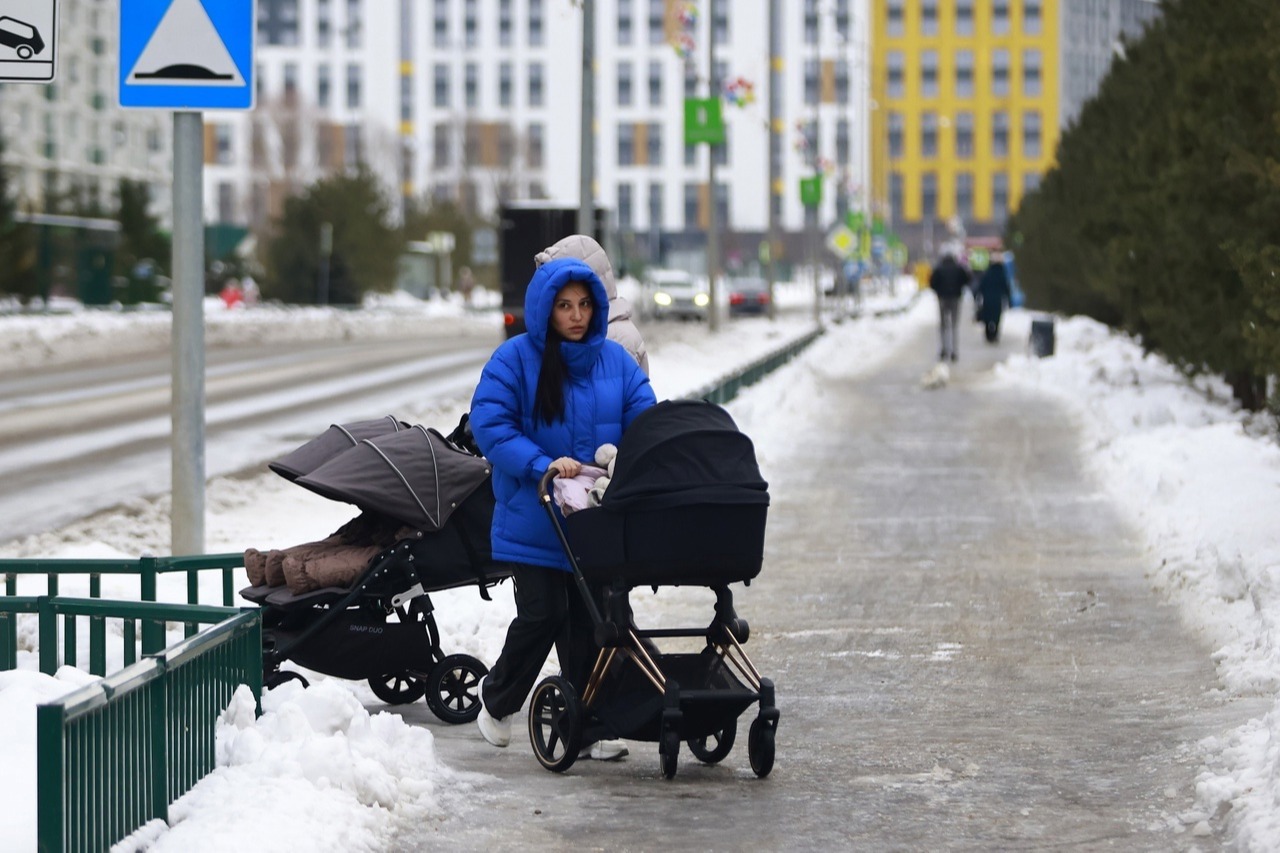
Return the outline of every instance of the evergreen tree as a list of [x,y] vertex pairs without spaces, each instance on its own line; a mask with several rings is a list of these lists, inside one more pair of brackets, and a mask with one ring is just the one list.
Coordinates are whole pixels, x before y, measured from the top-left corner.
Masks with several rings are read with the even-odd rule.
[[[293,303],[313,303],[320,300],[322,267],[327,260],[327,302],[339,304],[358,303],[368,292],[389,292],[394,289],[404,240],[401,230],[392,225],[390,206],[381,192],[376,177],[363,168],[358,173],[325,178],[285,201],[284,212],[268,242],[265,254],[265,279],[261,284],[263,296]],[[326,260],[321,253],[321,234],[326,223],[332,230],[332,251]]]
[[0,135],[0,293],[19,297],[25,301],[37,293],[38,283],[36,273],[35,253],[32,230],[29,226],[17,220],[17,205],[9,178],[9,169],[3,164],[4,140]]

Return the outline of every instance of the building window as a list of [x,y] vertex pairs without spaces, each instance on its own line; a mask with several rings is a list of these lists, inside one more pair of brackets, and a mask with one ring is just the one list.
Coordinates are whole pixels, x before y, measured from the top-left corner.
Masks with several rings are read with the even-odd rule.
[[1023,32],[1030,36],[1038,36],[1041,29],[1041,0],[1023,0]]
[[445,124],[438,124],[433,127],[433,151],[433,167],[437,169],[444,169],[451,165],[449,138],[449,126]]
[[999,35],[1007,34],[1009,31],[1009,0],[992,0],[992,33]]
[[662,102],[663,88],[662,63],[658,61],[650,61],[648,68],[648,101],[650,106],[661,106]]
[[923,218],[930,219],[937,217],[937,205],[938,181],[937,174],[933,172],[924,172],[921,177],[921,212]]
[[685,230],[689,231],[696,230],[699,226],[699,213],[700,185],[696,183],[686,183],[683,188],[683,222]]
[[899,98],[904,97],[904,69],[905,63],[903,51],[890,51],[887,56],[888,97]]
[[322,47],[330,47],[332,36],[332,10],[330,0],[317,0],[316,13],[316,26],[317,46]]
[[715,186],[715,200],[718,225],[722,226],[727,230],[732,230],[733,224],[731,220],[730,188],[728,184],[717,182]]
[[633,40],[633,23],[632,0],[616,0],[616,32],[617,44],[621,46],[631,45]]
[[298,0],[261,0],[258,6],[257,32],[259,43],[267,45],[293,46],[299,44],[298,31],[299,24],[298,11]]
[[499,10],[498,31],[499,45],[505,47],[511,46],[513,41],[513,11],[512,6],[513,0],[499,0]]
[[[664,200],[662,184],[654,182],[649,185],[648,202],[648,219],[650,232],[656,234],[661,228],[663,217],[663,204]],[[656,252],[652,260],[657,260]]]
[[973,114],[969,112],[961,112],[956,114],[954,124],[955,153],[957,158],[964,159],[972,158],[974,151],[974,121]]
[[921,113],[921,156],[925,158],[936,158],[938,153],[938,118],[936,113],[929,111]]
[[540,168],[544,166],[545,152],[545,134],[544,127],[541,123],[535,122],[529,125],[527,131],[527,150],[526,155],[527,165],[531,168]]
[[955,213],[964,220],[971,219],[973,215],[974,189],[974,181],[972,173],[960,172],[955,175]]
[[361,0],[346,0],[346,45],[349,50],[358,50],[362,44],[362,23]]
[[1037,158],[1041,156],[1042,148],[1041,114],[1036,111],[1028,111],[1023,113],[1023,155],[1028,158]]
[[954,13],[956,35],[972,35],[974,28],[974,17],[973,0],[955,0]]
[[617,165],[621,167],[635,165],[635,125],[631,123],[619,123],[617,133]]
[[819,41],[819,23],[818,4],[817,0],[804,0],[803,17],[804,40],[806,45],[817,45]]
[[223,165],[230,164],[233,160],[233,139],[230,125],[223,123],[215,123],[214,128],[214,138],[215,144],[214,163]]
[[663,125],[659,123],[648,123],[646,137],[646,160],[648,165],[659,167],[663,165],[663,142],[662,133]]
[[513,81],[513,69],[511,63],[503,61],[499,66],[498,103],[500,107],[508,107],[512,106]]
[[921,30],[923,35],[936,35],[938,32],[938,7],[937,0],[921,0]]
[[889,36],[903,36],[905,29],[905,25],[904,21],[905,17],[904,10],[905,0],[887,0],[887,31]]
[[542,107],[544,100],[544,89],[543,66],[541,62],[531,62],[528,68],[528,102],[530,107]]
[[925,97],[936,97],[938,93],[938,51],[929,49],[921,52],[921,94]]
[[848,165],[851,158],[850,133],[850,127],[848,119],[839,119],[836,125],[836,159],[837,163],[843,166]]
[[997,49],[992,52],[992,94],[999,96],[1007,96],[1009,92],[1009,65],[1010,59],[1008,49]]
[[361,67],[355,63],[348,63],[346,71],[346,105],[348,109],[356,110],[361,107],[362,86]]
[[998,111],[992,114],[992,154],[997,157],[1007,157],[1009,152],[1009,127],[1008,114],[1003,111]]
[[411,120],[413,116],[413,78],[407,74],[400,77],[400,120],[406,122]]
[[450,91],[449,66],[445,63],[435,63],[433,67],[433,105],[438,108],[450,108]]
[[684,145],[684,165],[688,167],[696,166],[697,162],[697,145]]
[[1038,190],[1040,185],[1041,177],[1040,173],[1032,171],[1024,173],[1023,180],[1023,192],[1024,196]]
[[365,162],[362,128],[358,125],[345,125],[344,130],[344,166],[349,169],[356,168]]
[[618,228],[623,231],[631,231],[633,227],[633,186],[629,183],[619,183],[617,187],[617,206]]
[[217,198],[218,217],[220,222],[231,222],[235,220],[235,186],[229,182],[221,182],[218,185]]
[[890,112],[888,122],[888,139],[889,157],[896,160],[902,158],[904,154],[904,119],[903,114],[896,112]]
[[992,217],[998,222],[1003,222],[1007,216],[1009,204],[1009,189],[1008,174],[1001,172],[995,172],[992,177]]
[[544,39],[544,13],[543,0],[529,0],[528,13],[528,40],[530,46],[542,46]]
[[974,93],[974,54],[972,50],[958,50],[955,54],[955,88],[956,96],[965,98],[972,97]]
[[698,81],[697,72],[691,63],[684,63],[684,70],[683,97],[690,98],[697,96],[697,87]]
[[616,100],[618,106],[623,107],[631,106],[633,101],[632,95],[633,87],[632,63],[627,61],[617,63],[617,76],[616,81],[617,91]]
[[477,0],[466,0],[464,11],[464,35],[465,45],[469,48],[475,47],[478,42],[478,19]]
[[464,68],[464,103],[467,108],[477,108],[479,100],[479,68],[477,64],[472,62],[467,62]]
[[666,6],[666,0],[648,0],[648,44],[653,45],[663,45],[666,41],[666,26],[665,22]]
[[901,217],[904,207],[904,179],[902,173],[895,172],[890,175],[890,185],[889,189],[890,201],[890,213],[891,217]]
[[715,45],[726,45],[729,41],[729,31],[728,0],[711,0],[711,27]]
[[1037,96],[1041,94],[1041,52],[1037,49],[1027,49],[1022,52],[1023,72],[1023,94],[1029,96]]
[[847,60],[842,59],[835,62],[835,99],[837,104],[847,104],[850,99],[850,79],[849,64]]
[[836,0],[835,7],[835,23],[838,40],[844,43],[848,43],[851,35],[851,22],[852,18],[851,5],[851,0]]
[[806,59],[804,65],[804,104],[809,105],[817,105],[819,101],[820,85],[820,61],[816,59]]
[[433,40],[434,46],[444,48],[449,47],[449,15],[448,0],[434,0],[433,11]]

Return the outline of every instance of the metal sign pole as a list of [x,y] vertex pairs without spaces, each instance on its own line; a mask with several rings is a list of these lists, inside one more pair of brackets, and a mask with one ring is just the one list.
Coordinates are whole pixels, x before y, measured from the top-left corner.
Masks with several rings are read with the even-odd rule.
[[205,364],[203,314],[204,280],[203,272],[204,244],[202,208],[203,128],[202,112],[178,111],[173,114],[173,233],[172,256],[173,287],[171,419],[172,423],[171,464],[172,487],[171,526],[171,550],[174,555],[203,554],[205,510],[205,435],[204,386]]

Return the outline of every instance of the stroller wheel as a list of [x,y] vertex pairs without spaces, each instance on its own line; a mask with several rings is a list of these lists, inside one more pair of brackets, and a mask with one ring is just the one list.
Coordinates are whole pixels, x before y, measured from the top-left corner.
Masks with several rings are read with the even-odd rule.
[[718,763],[728,756],[732,749],[736,739],[736,720],[733,720],[721,730],[706,737],[692,738],[687,741],[690,750],[699,761],[710,764]]
[[749,759],[752,769],[759,778],[763,778],[771,772],[774,763],[775,751],[775,732],[774,725],[762,718],[758,718],[752,722],[748,737],[748,751]]
[[422,697],[426,689],[426,683],[424,679],[407,671],[396,673],[391,673],[375,678],[368,679],[368,684],[377,697],[388,704],[405,704],[413,702]]
[[680,740],[677,731],[669,729],[663,733],[659,751],[660,755],[660,767],[665,778],[673,779],[677,771]]
[[426,682],[426,701],[432,712],[445,723],[458,724],[474,721],[479,715],[481,704],[479,694],[479,680],[488,673],[488,668],[477,658],[464,654],[453,654],[445,657],[432,668]]
[[568,681],[561,676],[551,676],[542,680],[535,689],[531,700],[528,720],[530,740],[535,756],[544,767],[554,772],[564,772],[575,762],[582,745],[584,718],[579,697]]

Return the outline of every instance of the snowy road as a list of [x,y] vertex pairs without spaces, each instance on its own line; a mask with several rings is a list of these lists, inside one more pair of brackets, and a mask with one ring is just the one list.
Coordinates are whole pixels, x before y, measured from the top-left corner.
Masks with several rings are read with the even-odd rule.
[[[170,446],[170,366],[167,356],[155,355],[120,363],[27,371],[0,379],[0,540],[48,529],[135,497],[167,491],[169,484]],[[397,414],[425,400],[457,398],[468,393],[497,340],[471,335],[455,337],[435,334],[418,338],[252,346],[209,351],[206,374],[206,468],[209,476],[231,473],[279,455],[317,433],[317,425]]]
[[[1150,592],[1141,542],[1083,468],[1077,428],[1066,411],[1038,394],[991,384],[988,368],[1022,342],[987,348],[967,325],[959,364],[947,389],[925,392],[918,384],[934,353],[933,330],[919,333],[885,367],[865,377],[834,363],[809,375],[785,372],[798,400],[821,388],[821,414],[796,419],[786,453],[763,460],[772,498],[764,573],[736,599],[752,630],[748,650],[762,673],[776,680],[781,713],[775,770],[767,780],[753,778],[743,746],[752,708],[740,720],[738,744],[722,765],[699,765],[685,749],[675,780],[662,779],[656,745],[636,742],[622,763],[580,762],[563,775],[548,774],[534,760],[519,716],[511,748],[497,751],[481,742],[474,726],[442,725],[420,702],[394,711],[434,732],[438,755],[451,765],[486,774],[463,808],[446,816],[404,815],[393,849],[939,850],[1045,849],[1155,851],[1219,849],[1212,828],[1221,816],[1192,817],[1200,759],[1193,744],[1267,710],[1267,700],[1228,700],[1219,693],[1210,654]],[[707,622],[711,601],[690,596],[660,607],[636,591],[637,620],[646,627]]]

